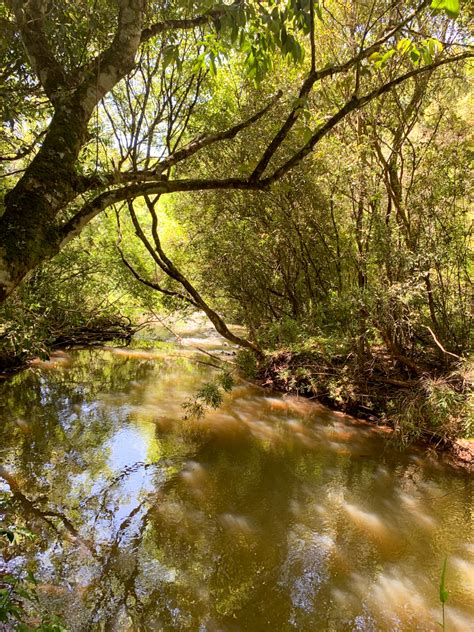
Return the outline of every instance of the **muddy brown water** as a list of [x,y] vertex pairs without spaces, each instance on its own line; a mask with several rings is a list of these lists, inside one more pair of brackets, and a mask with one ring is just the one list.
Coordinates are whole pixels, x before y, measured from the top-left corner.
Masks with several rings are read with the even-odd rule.
[[60,353],[0,386],[0,493],[9,494],[11,501],[0,507],[0,523],[26,526],[36,537],[4,549],[0,569],[32,570],[39,581],[38,591],[45,608],[61,615],[69,630],[234,632],[239,631],[433,631],[440,629],[439,579],[443,558],[447,557],[446,631],[455,632],[474,630],[474,574],[473,477],[414,450],[400,451],[380,432],[298,397],[284,397],[240,382],[219,409],[198,420],[183,420],[183,405],[212,375],[213,369],[197,361],[192,347],[219,348],[220,341],[188,330],[183,345],[165,345],[152,350],[110,348]]

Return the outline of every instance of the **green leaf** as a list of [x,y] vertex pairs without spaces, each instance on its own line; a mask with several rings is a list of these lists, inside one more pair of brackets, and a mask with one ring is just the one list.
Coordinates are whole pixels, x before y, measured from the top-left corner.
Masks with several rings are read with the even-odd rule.
[[455,19],[459,16],[460,10],[460,0],[432,0],[431,7],[435,12],[440,12],[444,11],[449,18]]
[[403,38],[397,42],[397,50],[404,54],[410,49],[412,45],[412,41],[407,38]]
[[424,62],[428,65],[432,63],[432,57],[430,51],[429,52],[428,48],[422,48],[421,50],[421,54]]
[[394,49],[391,49],[389,50],[383,54],[382,58],[382,62],[385,63],[393,56],[397,53],[396,52]]
[[311,139],[313,135],[313,131],[309,127],[305,126],[305,127],[303,130],[303,140],[304,144],[308,143]]
[[433,57],[436,53],[443,51],[443,44],[438,39],[434,38],[430,38],[424,42],[430,53]]
[[177,45],[166,45],[163,50],[163,67],[166,68],[171,64],[175,62],[178,58],[179,51]]
[[445,0],[445,4],[444,9],[449,18],[455,19],[459,16],[460,10],[460,4],[459,0]]
[[215,61],[215,57],[212,53],[209,57],[209,65],[210,73],[212,77],[215,77],[217,73],[217,70]]
[[225,392],[227,392],[231,391],[234,385],[234,380],[232,376],[228,371],[223,371],[218,377],[218,382]]
[[449,595],[448,591],[446,590],[445,583],[446,572],[447,562],[447,558],[445,558],[443,564],[440,582],[439,591],[440,600],[442,604],[446,603],[447,600]]
[[370,60],[374,62],[376,62],[380,60],[382,58],[383,54],[379,52],[373,52],[369,57]]
[[417,48],[413,47],[413,48],[410,52],[410,57],[412,61],[412,62],[416,63],[419,61],[420,57],[421,56],[419,51]]

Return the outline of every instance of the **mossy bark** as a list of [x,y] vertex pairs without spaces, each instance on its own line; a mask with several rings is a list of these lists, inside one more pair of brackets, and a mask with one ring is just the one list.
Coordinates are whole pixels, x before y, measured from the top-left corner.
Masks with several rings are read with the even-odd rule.
[[[24,4],[10,0],[9,5],[14,15],[21,38],[31,63],[54,109],[54,113],[42,146],[16,185],[5,197],[5,208],[0,220],[0,303],[8,296],[30,270],[59,251],[63,237],[60,231],[62,218],[61,214],[81,191],[80,182],[76,169],[79,154],[87,139],[87,125],[97,104],[133,67],[140,42],[145,0],[119,0],[118,26],[115,36],[108,49],[74,76],[67,76],[65,71],[61,72],[42,29],[45,16],[43,2]],[[35,8],[36,14],[29,14]]]
[[87,130],[87,122],[79,103],[75,107],[71,104],[58,109],[54,115],[43,145],[17,184],[5,197],[5,210],[0,220],[0,300],[4,299],[31,269],[58,252],[59,246],[58,215],[77,194],[77,181],[75,165],[79,153],[85,141]]

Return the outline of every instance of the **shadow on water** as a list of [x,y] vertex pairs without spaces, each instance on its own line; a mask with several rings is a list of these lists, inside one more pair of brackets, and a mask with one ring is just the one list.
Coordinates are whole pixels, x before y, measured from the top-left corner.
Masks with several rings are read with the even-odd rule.
[[[474,551],[471,478],[414,452],[397,452],[379,432],[305,400],[273,394],[239,383],[219,409],[198,420],[183,420],[182,404],[209,377],[211,368],[194,363],[186,343],[181,351],[95,350],[60,353],[0,387],[0,488],[13,494],[3,521],[27,525],[36,535],[35,540],[5,551],[4,565],[14,568],[26,565],[40,580],[39,593],[49,609],[61,612],[70,630],[162,630],[231,631],[298,630],[429,631],[439,629],[438,579],[442,560],[448,555],[448,585],[447,624],[452,632],[471,629],[473,618]],[[205,345],[193,331],[193,344]]]

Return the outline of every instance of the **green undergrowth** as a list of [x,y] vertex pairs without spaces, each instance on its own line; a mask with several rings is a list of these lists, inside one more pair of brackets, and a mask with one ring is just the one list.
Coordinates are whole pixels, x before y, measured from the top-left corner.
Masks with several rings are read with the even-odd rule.
[[136,321],[136,311],[133,300],[124,296],[120,286],[113,278],[106,261],[99,259],[96,247],[85,247],[88,243],[79,241],[56,258],[40,267],[0,306],[0,374],[14,372],[24,367],[29,360],[35,357],[46,359],[54,348],[102,343],[106,341],[130,338],[133,332],[132,321]]
[[387,424],[394,428],[401,442],[407,444],[420,439],[428,439],[443,445],[448,444],[458,438],[472,438],[474,434],[474,368],[472,362],[461,360],[444,371],[434,368],[419,375],[409,375],[382,348],[372,349],[364,356],[357,355],[342,344],[322,339],[310,339],[304,342],[297,342],[267,353],[264,363],[257,369],[252,364],[247,353],[237,357],[242,371],[248,376],[256,379],[265,386],[315,399],[335,409],[378,423]]
[[415,439],[420,438],[426,429],[443,439],[474,438],[474,413],[473,366],[460,365],[458,369],[445,376],[435,377],[422,377],[408,393],[399,393],[394,399],[389,401],[388,412],[388,417],[405,442]]

